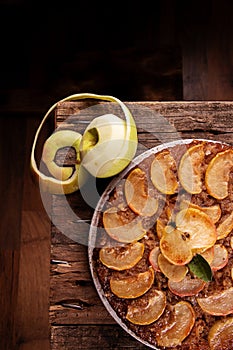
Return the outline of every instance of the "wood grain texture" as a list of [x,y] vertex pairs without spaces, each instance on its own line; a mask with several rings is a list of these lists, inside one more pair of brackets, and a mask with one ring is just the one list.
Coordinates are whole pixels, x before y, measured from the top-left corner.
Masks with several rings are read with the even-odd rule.
[[220,2],[216,0],[212,1],[202,1],[198,0],[189,4],[182,4],[179,9],[179,14],[180,38],[183,54],[183,96],[184,100],[233,100],[233,94],[232,76],[233,72],[232,58],[233,52],[233,43],[232,39],[233,31],[232,23],[233,17],[233,3],[229,1]]
[[65,327],[61,326],[52,328],[51,338],[53,343],[52,349],[57,350],[72,350],[76,349],[84,350],[82,349],[94,350],[99,349],[103,350],[134,349],[145,350],[149,348],[141,344],[136,340],[129,336],[118,326],[107,325],[95,326],[80,326],[73,326]]
[[[22,157],[24,150],[23,141],[26,135],[26,119],[11,118],[12,126],[7,118],[1,119],[0,138],[0,170],[1,198],[0,207],[1,211],[0,230],[0,307],[1,314],[0,327],[0,348],[6,350],[10,350],[14,348],[16,340],[15,311],[17,304],[17,300],[19,277],[20,243],[20,229],[22,217],[21,215],[23,192],[23,176],[24,164],[16,160]],[[22,140],[16,149],[10,140]],[[21,176],[15,176],[15,174],[21,174]],[[6,131],[11,130],[10,134]],[[8,160],[10,154],[10,162]]]
[[[49,292],[48,288],[49,284],[50,248],[50,230],[51,224],[42,203],[38,184],[34,183],[33,177],[30,168],[30,152],[34,134],[41,118],[27,118],[26,131],[26,136],[24,144],[25,149],[24,158],[24,182],[22,208],[21,233],[20,241],[19,278],[15,312],[15,325],[17,332],[16,344],[18,350],[21,350],[49,348],[49,340],[50,336],[48,307],[49,299]],[[42,137],[39,139],[38,150],[41,150],[43,139],[46,138],[52,129],[52,123],[49,121],[43,130]]]
[[[29,166],[30,150],[35,130],[40,120],[40,116],[18,115],[14,116],[10,115],[5,119],[1,119],[0,138],[1,143],[0,152],[0,162],[1,167],[0,178],[2,199],[0,204],[2,213],[0,227],[0,309],[1,313],[0,330],[0,350],[34,350],[49,349],[50,343],[50,336],[48,306],[49,302],[49,278],[50,256],[50,222],[42,204],[38,186],[33,182]],[[47,124],[44,129],[44,137],[50,131]]]
[[[64,198],[60,196],[53,196],[52,217],[53,222],[52,233],[51,258],[53,262],[51,266],[50,313],[51,333],[51,350],[64,349],[90,349],[94,348],[107,349],[145,349],[142,345],[136,341],[118,326],[106,310],[98,296],[91,278],[88,261],[86,244],[79,244],[80,240],[88,237],[88,230],[94,207],[85,203],[81,193],[77,192]],[[233,144],[233,102],[216,102],[130,102],[126,103],[133,114],[137,125],[139,141],[138,154],[161,143],[177,139],[194,138],[204,138],[226,142]],[[57,127],[72,129],[82,132],[93,117],[91,113],[93,101],[82,102],[73,102],[63,103],[58,106],[56,113]],[[114,104],[101,102],[101,110],[119,112]],[[110,180],[104,180],[98,184],[101,193]],[[67,204],[72,208],[77,220],[71,219]]]

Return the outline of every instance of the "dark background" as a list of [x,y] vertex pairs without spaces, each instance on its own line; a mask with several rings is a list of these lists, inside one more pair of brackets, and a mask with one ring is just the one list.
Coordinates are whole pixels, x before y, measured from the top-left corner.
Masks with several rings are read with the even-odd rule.
[[[59,3],[54,1],[2,0],[0,7],[1,55],[0,82],[2,111],[43,112],[54,102],[72,93],[84,91],[115,95],[124,100],[151,100],[200,99],[232,99],[232,2],[211,0],[185,2],[168,0],[149,2],[121,1],[116,3],[92,2],[70,1]],[[206,84],[211,76],[216,76],[220,85],[229,78],[228,91],[220,92],[213,79],[214,87]],[[195,96],[187,90],[187,84],[198,84],[199,79],[199,92]]]
[[99,2],[90,3],[81,1],[62,3],[47,1],[34,2],[25,0],[6,0],[1,7],[2,52],[1,81],[1,98],[3,105],[9,110],[38,110],[41,105],[41,110],[53,102],[71,93],[87,91],[116,95],[120,98],[128,100],[150,99],[182,98],[181,61],[182,57],[179,39],[179,31],[176,14],[179,9],[172,1],[155,1],[153,7],[147,3],[145,7],[142,2],[129,1],[113,3],[108,3],[105,7]]
[[[29,165],[30,150],[35,131],[47,109],[55,102],[62,98],[74,93],[88,92],[113,95],[125,101],[154,100],[233,100],[233,2],[212,0],[187,2],[167,0],[149,2],[141,1],[107,2],[104,7],[103,2],[68,1],[60,3],[54,1],[2,0],[0,4],[1,59],[0,72],[0,174],[1,194],[0,209],[1,213],[0,228],[0,350],[41,350],[49,347],[49,329],[48,325],[50,237],[50,224],[41,202],[38,188],[32,180]],[[53,125],[48,121],[43,131],[44,140],[53,130]],[[37,254],[43,250],[43,256]]]

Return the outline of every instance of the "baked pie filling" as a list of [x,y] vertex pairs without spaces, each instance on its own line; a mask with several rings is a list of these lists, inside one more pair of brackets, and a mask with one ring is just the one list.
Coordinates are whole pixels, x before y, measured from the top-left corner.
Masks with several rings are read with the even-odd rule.
[[209,141],[194,140],[190,143],[178,145],[151,154],[130,170],[111,192],[99,217],[98,225],[101,229],[97,237],[97,243],[93,253],[93,264],[106,299],[123,323],[142,341],[157,349],[202,350],[233,349],[233,150],[230,146]]

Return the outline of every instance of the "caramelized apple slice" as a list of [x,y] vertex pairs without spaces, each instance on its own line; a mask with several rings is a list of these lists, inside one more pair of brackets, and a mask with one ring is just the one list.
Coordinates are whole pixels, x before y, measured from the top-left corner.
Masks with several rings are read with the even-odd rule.
[[156,224],[156,230],[158,238],[161,239],[162,236],[164,232],[165,226],[163,222],[161,221],[163,220],[157,219]]
[[191,278],[187,276],[185,277],[184,277],[182,281],[178,282],[176,282],[169,280],[168,283],[168,287],[172,293],[181,297],[189,296],[193,296],[198,294],[204,287],[206,283],[202,280],[198,278]]
[[139,240],[146,234],[146,230],[144,229],[140,220],[134,219],[128,222],[125,222],[123,213],[116,207],[112,207],[103,212],[103,224],[106,231],[110,237],[117,241],[124,243],[132,243]]
[[158,208],[158,202],[157,198],[149,196],[148,191],[146,173],[139,168],[136,168],[130,172],[125,182],[124,190],[127,203],[131,209],[133,211],[137,214],[145,216],[151,216],[155,214]]
[[208,263],[210,265],[212,262],[214,258],[214,246],[207,249],[207,250],[200,254]]
[[135,324],[142,325],[147,325],[152,323],[159,319],[163,313],[166,306],[166,297],[164,293],[155,289],[152,289],[144,295],[139,298],[132,301],[128,306],[126,317],[129,321]]
[[161,251],[165,258],[173,264],[178,265],[184,265],[190,262],[194,254],[198,252],[202,253],[203,252],[215,244],[216,240],[216,229],[214,224],[208,216],[208,215],[197,209],[190,208],[190,209],[179,211],[176,217],[176,228],[172,228],[168,231],[165,227],[165,232],[162,237],[160,241],[160,247]]
[[178,229],[186,234],[187,241],[191,250],[194,252],[202,252],[211,247],[215,244],[217,236],[216,232],[216,228],[214,224],[207,214],[197,209],[191,208],[190,209],[179,211],[176,217],[176,225]]
[[150,267],[147,271],[139,273],[133,276],[125,276],[121,278],[114,276],[111,277],[110,282],[110,286],[111,290],[117,297],[122,298],[128,298],[130,299],[139,297],[147,292],[151,287],[154,281],[154,271],[152,267]]
[[230,245],[233,250],[233,235],[230,240]]
[[233,211],[227,218],[218,225],[217,230],[217,240],[222,239],[228,236],[228,235],[233,229]]
[[179,167],[178,172],[179,179],[183,188],[189,193],[194,194],[199,194],[202,190],[202,174],[203,176],[202,164],[204,156],[203,144],[199,144],[190,147],[184,154],[181,159]]
[[151,165],[151,178],[152,182],[157,189],[161,192],[165,194],[174,194],[176,191],[178,187],[178,183],[176,175],[176,164],[174,159],[168,150],[164,150],[156,155]]
[[227,350],[232,349],[233,329],[233,317],[230,318],[222,319],[215,322],[214,324],[209,331],[208,340],[210,347],[211,350]]
[[192,251],[189,246],[187,242],[183,232],[176,229],[171,230],[170,229],[168,233],[165,228],[165,231],[160,241],[160,249],[165,258],[171,263],[177,265],[184,265],[190,262],[193,256]]
[[155,271],[160,272],[160,269],[158,265],[158,257],[160,253],[160,248],[158,247],[156,247],[152,249],[149,255],[149,261],[151,265]]
[[228,150],[218,153],[210,162],[206,170],[205,181],[206,187],[209,194],[213,197],[220,200],[226,198],[228,195],[228,185],[230,174],[232,170],[233,166],[233,149],[228,149]]
[[214,205],[209,207],[202,207],[187,201],[185,200],[181,202],[180,209],[183,209],[192,208],[200,210],[207,214],[214,223],[218,222],[221,216],[221,209],[219,204]]
[[144,249],[144,244],[139,242],[137,242],[121,247],[112,247],[102,248],[99,253],[99,257],[101,262],[106,266],[111,269],[117,270],[119,271],[129,269],[136,265],[141,259],[143,255]]
[[172,264],[161,254],[159,254],[158,259],[158,264],[159,268],[164,275],[170,280],[175,282],[179,282],[183,280],[186,275],[188,271],[188,269],[186,266],[182,265],[180,266]]
[[157,219],[156,226],[156,230],[158,238],[161,239],[162,236],[164,232],[165,226],[163,222],[159,219]]
[[198,209],[202,210],[202,211],[208,215],[213,222],[214,223],[218,222],[219,218],[220,220],[221,214],[221,209],[219,204],[214,205],[209,207],[199,207]]
[[214,258],[211,264],[210,265],[212,270],[214,271],[219,270],[226,266],[226,265],[228,262],[228,252],[226,248],[223,245],[217,244],[215,245],[214,246]]
[[208,297],[204,298],[197,298],[197,301],[202,310],[207,313],[212,315],[219,316],[224,316],[232,313],[233,311],[233,287],[232,287],[216,295],[212,295]]
[[169,322],[161,329],[160,333],[156,336],[157,344],[163,347],[174,347],[180,345],[184,339],[188,336],[194,325],[195,321],[195,314],[193,309],[191,305],[187,302],[181,301],[174,306],[173,312],[173,316]]

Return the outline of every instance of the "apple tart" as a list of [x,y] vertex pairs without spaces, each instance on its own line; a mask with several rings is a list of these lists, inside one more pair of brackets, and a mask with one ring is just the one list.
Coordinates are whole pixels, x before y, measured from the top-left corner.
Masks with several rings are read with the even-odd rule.
[[233,343],[233,148],[229,145],[207,140],[187,140],[153,148],[136,158],[134,163],[112,182],[105,191],[95,211],[90,232],[89,256],[92,275],[100,297],[111,314],[126,331],[144,344],[154,349],[205,350],[232,349]]

